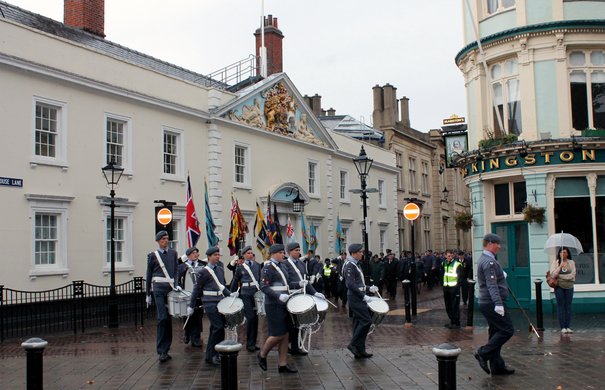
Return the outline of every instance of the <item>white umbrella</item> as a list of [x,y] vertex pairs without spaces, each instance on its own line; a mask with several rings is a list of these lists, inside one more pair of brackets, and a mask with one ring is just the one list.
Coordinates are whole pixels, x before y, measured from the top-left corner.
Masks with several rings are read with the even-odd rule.
[[574,236],[568,233],[561,232],[551,235],[547,240],[544,247],[544,251],[549,254],[556,255],[560,248],[565,247],[569,249],[571,255],[576,255],[584,252],[581,244],[579,240]]

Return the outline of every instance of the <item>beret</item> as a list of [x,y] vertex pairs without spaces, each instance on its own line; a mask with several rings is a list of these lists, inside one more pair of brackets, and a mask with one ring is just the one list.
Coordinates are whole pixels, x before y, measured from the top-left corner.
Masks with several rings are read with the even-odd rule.
[[280,244],[272,244],[269,249],[269,253],[272,254],[279,252],[284,251],[284,245]]
[[208,248],[205,254],[207,255],[205,256],[211,256],[211,255],[220,251],[219,247],[215,246]]
[[350,254],[354,253],[359,252],[363,250],[363,245],[361,244],[355,243],[350,245],[349,244],[348,250]]
[[252,247],[250,245],[246,245],[248,246],[244,246],[241,250],[240,252],[242,256],[244,254],[247,252],[252,250]]
[[299,243],[295,242],[294,242],[287,244],[287,248],[288,252],[289,252],[298,248],[300,248],[300,247]]
[[192,253],[196,251],[199,252],[198,248],[194,247],[190,247],[192,248],[187,249],[185,253],[188,256],[192,254]]
[[155,238],[156,241],[158,241],[162,239],[163,237],[168,236],[169,236],[168,232],[166,230],[162,230],[158,232],[157,231]]
[[501,239],[500,238],[497,234],[489,233],[483,237],[483,239],[484,241],[492,243],[497,243],[497,244],[501,243]]

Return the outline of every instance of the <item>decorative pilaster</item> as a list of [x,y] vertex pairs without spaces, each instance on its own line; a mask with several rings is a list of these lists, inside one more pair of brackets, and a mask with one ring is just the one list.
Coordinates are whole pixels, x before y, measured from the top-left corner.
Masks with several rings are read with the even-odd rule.
[[216,233],[219,239],[223,240],[222,234],[223,230],[223,208],[221,202],[223,195],[221,188],[222,182],[222,171],[223,167],[222,158],[222,149],[221,145],[222,135],[215,123],[211,123],[208,128],[208,142],[207,146],[208,154],[208,179],[207,177],[209,203],[213,218],[216,225]]

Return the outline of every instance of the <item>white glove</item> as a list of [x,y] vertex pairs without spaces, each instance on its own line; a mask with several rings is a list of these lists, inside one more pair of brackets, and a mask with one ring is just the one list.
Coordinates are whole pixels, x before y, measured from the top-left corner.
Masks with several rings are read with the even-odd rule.
[[280,294],[279,296],[279,300],[283,302],[284,303],[288,302],[289,296],[288,294]]
[[369,292],[372,293],[377,293],[379,290],[377,286],[372,285],[372,286],[369,287]]
[[232,292],[229,296],[229,297],[234,298],[238,298],[239,294],[238,292]]
[[194,309],[193,308],[188,306],[186,312],[186,313],[188,317],[192,315],[193,315],[194,311]]
[[302,288],[303,288],[308,285],[308,281],[306,280],[302,280],[299,282],[299,286]]
[[152,301],[151,296],[152,295],[147,295],[146,298],[146,306],[148,307],[150,306]]
[[237,255],[236,257],[234,257],[230,263],[230,264],[233,268],[236,264],[238,259]]
[[363,297],[364,302],[368,303],[372,301],[373,299],[372,297],[365,295],[364,294],[364,299]]
[[507,274],[503,269],[503,272],[505,279],[507,278]]
[[315,275],[311,275],[313,276],[310,276],[310,280],[309,281],[311,284],[315,283]]
[[173,290],[176,291],[183,291],[181,287],[179,286],[175,286]]
[[326,299],[324,295],[324,294],[318,292],[314,294],[314,296],[322,299]]
[[505,315],[504,307],[502,306],[495,306],[494,311],[500,315],[503,316]]

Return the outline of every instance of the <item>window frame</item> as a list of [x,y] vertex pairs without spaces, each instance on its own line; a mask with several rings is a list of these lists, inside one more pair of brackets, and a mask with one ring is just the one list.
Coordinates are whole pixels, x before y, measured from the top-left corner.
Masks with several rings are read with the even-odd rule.
[[497,1],[497,5],[496,9],[492,12],[489,11],[489,7],[488,2],[491,0],[483,0],[484,15],[487,17],[490,17],[509,10],[516,9],[516,0],[512,0],[515,2],[512,5],[508,6],[504,6],[503,3],[504,0],[494,0]]
[[[321,196],[320,185],[319,165],[319,161],[310,159],[307,159],[307,187],[309,196],[314,198],[318,198]],[[313,180],[313,189],[311,189],[311,181]],[[314,168],[315,169],[311,170],[311,166],[313,164]],[[314,177],[311,177],[312,170]]]
[[[185,152],[184,147],[185,144],[184,139],[184,130],[163,126],[161,134],[161,180],[183,182],[185,181],[184,170]],[[176,136],[176,140],[175,144],[176,148],[175,161],[175,173],[165,173],[165,137],[166,133]]]
[[397,152],[395,153],[396,157],[396,166],[399,170],[397,174],[397,189],[400,190],[405,190],[405,184],[404,163],[404,154],[401,152]]
[[[32,103],[32,127],[31,154],[30,163],[33,167],[38,164],[56,166],[66,168],[69,166],[67,158],[67,103],[57,100],[38,96],[34,96]],[[36,127],[36,113],[38,105],[51,107],[57,110],[57,121],[55,141],[55,156],[53,157],[36,155],[36,137],[38,130]]]
[[416,172],[416,158],[412,156],[408,156],[408,175],[410,179],[410,187],[409,192],[415,194],[419,193],[419,189],[415,188],[417,183]]
[[378,198],[378,204],[379,208],[383,209],[387,209],[386,188],[386,181],[384,178],[380,178],[377,180]]
[[[339,174],[339,199],[341,203],[350,203],[350,191],[349,177],[350,179],[349,171],[345,169],[340,169]],[[344,183],[343,180],[343,173],[344,175]]]
[[[250,145],[242,142],[235,142],[232,149],[233,153],[233,187],[247,189],[252,189],[251,166],[251,149]],[[236,180],[238,175],[236,161],[236,153],[239,148],[244,149],[244,163],[243,182],[239,182]]]
[[429,165],[428,161],[422,160],[421,163],[421,193],[424,195],[428,196],[430,193],[429,167]]
[[[514,189],[516,183],[523,183],[527,186],[525,180],[521,180],[512,178],[508,181],[497,181],[491,184],[491,188],[492,216],[495,222],[498,222],[503,220],[516,219],[523,219],[523,212],[515,212],[515,193]],[[509,213],[496,215],[496,196],[495,185],[502,185],[505,184],[508,186],[509,208]],[[526,199],[523,205],[527,202],[527,192],[526,195]]]
[[[509,57],[489,65],[490,79],[490,86],[491,90],[490,97],[492,102],[490,114],[495,134],[515,134],[519,135],[523,133],[523,118],[521,94],[520,90],[521,86],[519,70],[519,62],[517,57]],[[517,118],[510,118],[509,106],[513,101],[510,100],[510,95],[509,85],[512,80],[517,82],[519,89],[518,93],[519,99],[514,101],[518,104],[519,115],[518,132],[511,132],[510,127],[511,121]],[[497,108],[500,112],[504,128],[501,130],[495,112],[496,107],[500,107],[494,100],[496,99],[495,86],[498,85],[501,87],[502,95],[502,109]],[[510,61],[516,64],[516,73],[504,74],[506,66]],[[492,77],[492,71],[496,66],[500,66],[500,76],[496,79]]]
[[[602,52],[605,56],[605,50],[577,49],[570,49],[567,53],[568,80],[570,113],[570,127],[577,131],[580,131],[588,129],[605,129],[605,124],[601,127],[595,127],[594,109],[593,84],[592,77],[594,73],[600,73],[605,74],[605,65],[593,65],[591,59],[592,52]],[[584,83],[586,91],[586,108],[584,106],[587,123],[586,129],[578,129],[574,127],[574,113],[572,89],[572,75],[575,73],[582,73],[585,78]],[[571,54],[579,52],[584,54],[585,63],[582,65],[573,65],[571,62]]]
[[[122,262],[116,261],[115,268],[115,272],[128,272],[132,273],[134,270],[134,253],[133,249],[134,233],[134,206],[120,203],[118,207],[114,210],[115,217],[124,220],[124,237],[123,260]],[[106,275],[111,271],[111,267],[108,248],[106,246],[109,241],[109,236],[110,210],[109,203],[103,205],[103,222],[104,230],[103,253],[105,253],[102,269],[103,274]]]
[[124,175],[132,175],[132,119],[128,117],[116,114],[106,112],[104,118],[104,138],[105,150],[104,154],[105,164],[109,163],[107,149],[108,151],[107,128],[108,122],[112,120],[123,123],[123,129],[122,162],[121,166],[124,170]]

